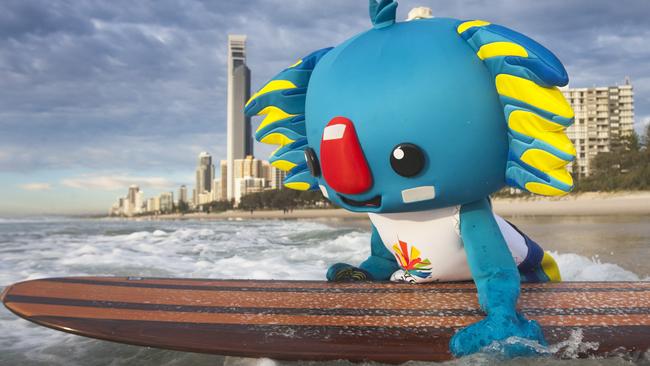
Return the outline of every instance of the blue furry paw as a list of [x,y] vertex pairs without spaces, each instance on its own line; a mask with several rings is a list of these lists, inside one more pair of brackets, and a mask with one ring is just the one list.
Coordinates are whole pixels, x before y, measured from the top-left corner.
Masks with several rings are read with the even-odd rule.
[[494,352],[500,353],[507,357],[532,356],[544,353],[546,343],[539,323],[533,320],[529,320],[517,313],[494,313],[481,321],[460,330],[453,336],[450,342],[450,350],[456,357],[460,357],[481,351]]
[[327,280],[333,282],[363,281],[369,281],[373,280],[372,275],[368,272],[362,269],[348,264],[342,263],[336,263],[329,268],[327,274]]

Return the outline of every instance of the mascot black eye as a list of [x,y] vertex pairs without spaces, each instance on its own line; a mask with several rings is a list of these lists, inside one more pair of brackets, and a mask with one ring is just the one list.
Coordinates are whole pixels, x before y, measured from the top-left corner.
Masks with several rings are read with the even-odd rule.
[[390,158],[390,163],[393,170],[398,174],[405,177],[412,177],[421,172],[425,164],[425,159],[424,154],[418,146],[408,143],[401,143],[392,150]]

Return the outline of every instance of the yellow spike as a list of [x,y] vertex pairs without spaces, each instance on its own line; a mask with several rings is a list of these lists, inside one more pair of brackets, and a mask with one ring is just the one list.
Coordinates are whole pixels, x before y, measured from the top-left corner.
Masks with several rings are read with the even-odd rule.
[[256,131],[258,132],[263,128],[272,123],[291,117],[296,116],[296,114],[289,114],[279,108],[275,106],[268,106],[261,110],[258,114],[259,116],[266,115],[266,116],[260,124]]
[[511,112],[508,118],[508,125],[511,130],[522,134],[545,142],[565,153],[575,156],[576,152],[575,148],[564,132],[564,126],[545,119],[532,112],[521,110],[516,110]]
[[291,189],[305,191],[309,190],[310,186],[310,184],[303,182],[287,182],[289,183],[285,183],[284,186]]
[[526,190],[533,193],[546,196],[559,196],[566,195],[568,192],[563,191],[546,184],[535,182],[529,182],[525,184]]
[[285,80],[273,80],[268,83],[261,89],[252,96],[246,103],[247,106],[251,101],[260,96],[267,93],[278,90],[298,88],[291,81]]
[[301,64],[302,63],[302,59],[299,59],[298,61],[290,66],[289,67],[289,68],[293,68]]
[[510,42],[494,42],[492,43],[486,44],[480,47],[479,51],[477,52],[477,56],[482,60],[493,57],[502,56],[519,56],[528,57],[528,54],[525,48],[518,44]]
[[533,81],[512,75],[506,74],[498,74],[495,81],[498,93],[501,95],[516,99],[552,113],[567,118],[572,118],[574,115],[573,111],[558,88],[554,87],[548,88],[539,86]]
[[480,20],[474,20],[472,21],[467,21],[461,24],[457,27],[457,32],[458,34],[462,34],[464,32],[468,29],[474,27],[480,27],[485,26],[490,24],[489,22]]
[[284,135],[280,133],[272,133],[267,135],[259,141],[262,143],[271,144],[273,144],[283,146],[291,143],[295,141],[291,139]]
[[281,170],[285,171],[289,171],[298,165],[296,164],[286,160],[277,160],[273,162],[272,161],[271,165]]
[[547,171],[545,171],[545,173],[554,178],[567,185],[572,186],[573,184],[573,179],[571,175],[566,169],[562,168],[553,170]]
[[558,265],[552,256],[548,252],[544,252],[544,254],[541,262],[541,266],[543,271],[547,276],[551,282],[562,282],[561,276]]
[[520,159],[524,162],[542,171],[547,172],[556,170],[562,168],[568,164],[569,162],[559,158],[552,154],[546,151],[539,149],[532,148],[527,150],[521,155]]

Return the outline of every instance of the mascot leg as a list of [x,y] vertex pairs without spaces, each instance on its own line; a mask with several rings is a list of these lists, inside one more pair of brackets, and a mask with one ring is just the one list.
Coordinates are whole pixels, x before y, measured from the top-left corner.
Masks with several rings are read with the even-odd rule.
[[[532,283],[557,282],[562,282],[558,265],[554,259],[549,253],[544,251],[541,246],[529,237],[513,224],[506,220],[507,225],[513,228],[523,239],[527,248],[527,254],[524,260],[517,266],[521,277],[521,282]],[[500,218],[495,215],[497,222]]]
[[520,277],[515,263],[491,211],[488,201],[484,199],[461,207],[461,231],[471,273],[477,287],[479,304],[487,314],[486,318],[459,331],[451,338],[450,349],[455,356],[463,356],[477,352],[496,341],[507,356],[531,355],[537,351],[523,342],[501,342],[512,337],[535,341],[542,346],[546,344],[539,323],[528,320],[515,310],[520,288]]

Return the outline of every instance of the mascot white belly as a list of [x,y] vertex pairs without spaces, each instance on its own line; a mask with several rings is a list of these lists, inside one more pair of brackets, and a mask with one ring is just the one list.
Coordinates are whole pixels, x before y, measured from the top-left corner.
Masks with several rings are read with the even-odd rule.
[[[395,272],[391,278],[392,281],[420,282],[447,281],[463,281],[472,279],[468,265],[460,230],[460,206],[453,206],[445,208],[424,211],[380,214],[369,213],[370,218],[387,249],[394,254],[401,269]],[[526,257],[528,250],[524,237],[502,218],[496,215],[494,216],[516,264],[519,265]]]

